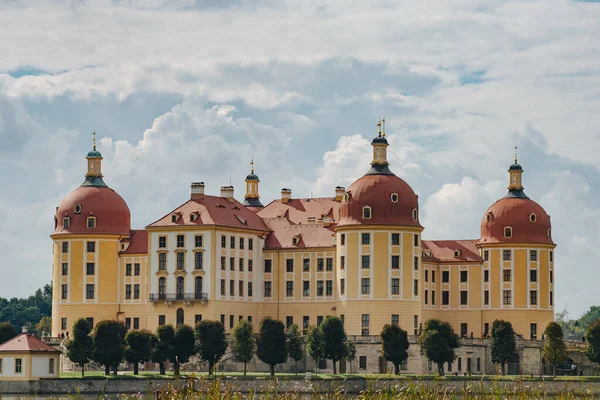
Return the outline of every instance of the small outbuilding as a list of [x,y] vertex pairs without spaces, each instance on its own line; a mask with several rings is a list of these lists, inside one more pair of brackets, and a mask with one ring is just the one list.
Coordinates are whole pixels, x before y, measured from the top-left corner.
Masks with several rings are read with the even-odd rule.
[[0,380],[37,380],[41,378],[45,378],[60,377],[59,364],[61,352],[38,339],[35,336],[28,334],[25,328],[23,333],[11,339],[0,345]]

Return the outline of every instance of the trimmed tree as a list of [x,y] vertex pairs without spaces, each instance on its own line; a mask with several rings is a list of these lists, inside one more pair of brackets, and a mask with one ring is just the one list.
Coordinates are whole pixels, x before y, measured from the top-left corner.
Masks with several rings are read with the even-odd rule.
[[246,320],[240,320],[232,332],[233,341],[232,342],[232,351],[234,358],[237,362],[243,362],[244,366],[244,376],[246,376],[247,366],[247,362],[252,361],[256,347],[256,343],[252,323]]
[[134,375],[138,375],[139,369],[139,363],[147,361],[152,357],[152,350],[153,334],[147,330],[132,330],[127,333],[124,340],[126,348],[125,349],[125,358],[128,362],[133,363],[134,369]]
[[318,370],[318,366],[321,361],[325,360],[324,349],[323,333],[319,326],[310,326],[308,330],[307,341],[307,349],[310,356],[314,361],[316,365],[316,369]]
[[160,375],[166,375],[165,366],[165,362],[170,359],[173,351],[173,342],[175,334],[175,331],[172,325],[168,324],[169,325],[160,325],[157,329],[153,346],[152,356],[151,357],[152,361],[159,364]]
[[208,361],[209,367],[209,376],[213,375],[214,365],[225,355],[227,348],[227,342],[223,325],[218,321],[203,320],[195,326],[196,336],[198,343],[197,350],[202,360]]
[[515,332],[511,323],[512,322],[501,320],[495,320],[492,325],[490,344],[491,352],[491,358],[492,362],[501,364],[501,372],[503,376],[505,373],[505,365],[512,357],[516,350],[516,345]]
[[401,363],[408,358],[408,352],[409,344],[407,331],[403,330],[396,324],[391,325],[387,324],[384,326],[380,336],[382,340],[382,349],[384,358],[388,361],[392,362],[394,365],[395,375],[399,374]]
[[92,359],[105,367],[105,375],[109,375],[112,366],[114,376],[116,376],[119,363],[124,359],[124,348],[123,341],[126,331],[125,325],[121,322],[114,320],[102,320],[94,327],[93,348],[93,352]]
[[85,365],[90,362],[93,354],[94,346],[93,338],[90,336],[91,328],[88,322],[83,318],[79,318],[73,325],[71,339],[67,341],[66,345],[67,353],[67,357],[81,368],[82,377],[85,377]]
[[180,376],[180,364],[188,361],[189,357],[195,353],[195,343],[194,330],[189,325],[181,324],[176,328],[173,343],[172,351],[170,361],[173,362],[174,368],[174,376]]
[[418,339],[421,349],[421,353],[438,366],[438,375],[444,376],[443,364],[453,361],[456,357],[455,351],[459,346],[459,338],[449,323],[434,319],[430,319],[424,324]]
[[13,338],[13,337],[17,336],[17,332],[14,326],[9,322],[1,322],[0,325],[0,344],[1,344]]
[[585,338],[588,345],[586,353],[588,359],[593,363],[600,364],[600,319],[598,319],[589,326],[587,330]]
[[298,325],[294,324],[288,330],[286,334],[287,338],[286,343],[287,352],[289,357],[294,360],[297,366],[298,361],[302,360],[304,355],[303,346],[303,338],[301,337]]
[[545,340],[542,354],[544,358],[549,364],[553,366],[553,375],[556,376],[556,370],[555,365],[565,359],[567,355],[566,346],[564,342],[564,335],[561,326],[552,320],[547,326],[544,331]]
[[283,363],[287,360],[285,327],[283,323],[270,317],[265,317],[260,324],[257,340],[257,355],[259,359],[270,366],[270,372],[273,377],[275,373],[275,365]]
[[338,317],[328,316],[321,324],[319,328],[323,331],[324,355],[326,359],[331,359],[333,364],[333,373],[337,375],[337,362],[343,359],[348,359],[348,349],[349,351],[347,336],[342,322]]

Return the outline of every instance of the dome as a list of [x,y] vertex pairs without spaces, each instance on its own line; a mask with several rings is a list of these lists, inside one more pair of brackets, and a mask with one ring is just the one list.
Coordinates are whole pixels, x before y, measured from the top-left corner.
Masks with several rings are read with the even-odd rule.
[[[62,234],[66,233],[75,234],[109,234],[130,235],[130,211],[126,203],[120,195],[113,190],[105,186],[81,186],[68,194],[56,210],[56,226],[54,234]],[[87,219],[90,216],[96,217],[95,228],[88,228]],[[64,217],[70,217],[70,225],[68,229],[64,229],[63,222]]]
[[100,152],[94,149],[94,150],[88,152],[86,158],[102,158],[102,156]]
[[[503,198],[495,202],[486,212],[481,222],[481,237],[478,244],[509,243],[518,243],[545,244],[554,245],[550,234],[551,224],[550,217],[541,206],[534,201],[526,197],[516,197],[507,195]],[[511,228],[509,234],[510,237],[506,237],[505,228]]]
[[516,162],[509,167],[509,171],[523,171],[523,169],[521,165],[520,165],[515,161]]
[[[421,227],[418,218],[418,198],[410,186],[403,180],[392,174],[367,174],[356,181],[348,188],[340,207],[340,220],[337,226],[365,224],[366,225],[397,225]],[[364,218],[363,211],[364,207],[370,207],[370,218]]]
[[259,181],[259,177],[256,174],[252,173],[248,175],[247,174],[246,181],[252,180]]

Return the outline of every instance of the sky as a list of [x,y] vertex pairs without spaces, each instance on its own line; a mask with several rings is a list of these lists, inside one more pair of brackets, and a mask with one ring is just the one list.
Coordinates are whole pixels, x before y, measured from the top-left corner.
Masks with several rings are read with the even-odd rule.
[[133,228],[142,228],[188,199],[190,182],[205,181],[208,194],[218,194],[221,185],[233,184],[237,199],[243,199],[244,180],[253,156],[263,204],[280,196],[281,187],[291,188],[293,197],[333,196],[335,186],[348,186],[368,170],[378,117],[386,116],[391,170],[408,182],[419,196],[424,239],[478,239],[485,209],[505,194],[515,144],[523,167],[525,192],[551,215],[555,243],[556,311],[567,309],[575,318],[600,300],[597,289],[600,229],[600,23],[600,2],[563,0],[346,1],[272,1],[114,0],[28,1],[9,0],[0,3],[0,261],[0,297],[26,296],[51,280],[53,214],[62,199],[82,182],[93,131],[98,133],[98,149],[103,153],[105,182],[121,194],[131,208]]

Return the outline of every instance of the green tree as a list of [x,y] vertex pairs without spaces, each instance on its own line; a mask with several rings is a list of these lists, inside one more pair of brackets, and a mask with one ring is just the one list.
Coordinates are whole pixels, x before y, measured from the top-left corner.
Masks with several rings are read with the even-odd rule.
[[319,328],[322,330],[323,336],[323,348],[325,359],[331,359],[333,364],[333,373],[337,375],[337,362],[348,357],[348,351],[347,336],[342,322],[338,317],[329,316],[321,323]]
[[10,299],[0,298],[0,321],[9,322],[20,330],[23,327],[27,327],[30,332],[34,332],[37,324],[42,318],[51,316],[52,300],[52,287],[49,283],[42,288],[37,290],[34,295],[24,298],[12,298]]
[[304,355],[303,344],[303,339],[300,333],[298,325],[294,324],[288,330],[286,334],[287,337],[286,344],[288,356],[293,359],[296,364],[302,359]]
[[235,360],[244,364],[244,376],[246,376],[247,362],[251,361],[254,355],[256,344],[252,324],[248,321],[244,320],[240,320],[232,333],[233,340],[232,343],[232,352]]
[[124,340],[125,344],[125,358],[128,362],[133,363],[134,369],[134,375],[138,375],[139,367],[139,363],[147,361],[151,358],[152,352],[153,334],[147,330],[132,330],[127,333]]
[[105,367],[105,375],[109,375],[111,366],[113,369],[113,374],[116,376],[119,363],[123,360],[124,354],[124,346],[123,342],[126,331],[125,325],[121,322],[114,320],[102,320],[94,327],[93,354],[92,359]]
[[318,370],[318,366],[321,361],[325,360],[324,348],[324,344],[323,333],[319,326],[310,326],[308,330],[307,341],[307,349],[310,356],[314,361]]
[[509,321],[499,320],[495,320],[492,325],[490,344],[491,352],[491,358],[492,362],[501,364],[501,373],[505,375],[505,365],[512,357],[516,350],[516,345],[515,332],[512,325]]
[[16,336],[17,336],[17,332],[14,326],[9,322],[1,322],[0,325],[0,344],[5,342],[11,339]]
[[570,319],[566,309],[561,312],[557,312],[555,318],[556,322],[560,325],[563,330],[564,338],[572,340],[582,340],[582,339],[590,325],[600,318],[600,306],[591,306],[590,309],[577,319]]
[[213,374],[215,364],[225,355],[227,348],[227,342],[223,325],[219,321],[203,320],[198,323],[195,328],[198,344],[197,351],[201,359],[207,361],[209,365],[209,377]]
[[556,376],[556,370],[555,365],[565,359],[567,355],[566,346],[563,339],[564,337],[561,326],[555,322],[550,322],[547,326],[544,331],[545,340],[542,353],[544,358],[549,364],[553,366],[553,375]]
[[159,364],[160,375],[166,375],[165,366],[165,362],[170,359],[173,351],[173,342],[175,334],[175,331],[172,325],[168,324],[169,325],[160,325],[157,329],[155,337],[153,341],[152,361]]
[[262,320],[260,325],[257,340],[257,355],[259,359],[269,365],[271,375],[274,376],[275,372],[275,366],[278,364],[283,363],[287,360],[285,328],[283,322],[267,317]]
[[444,376],[443,365],[445,363],[452,362],[456,357],[455,351],[459,346],[459,338],[449,323],[434,319],[430,319],[425,322],[418,339],[421,349],[421,353],[438,366],[438,375]]
[[83,318],[79,318],[73,325],[71,338],[66,342],[67,357],[81,368],[82,377],[85,377],[85,365],[89,363],[93,355],[94,345],[93,338],[90,336],[91,328],[88,322]]
[[391,325],[386,324],[380,334],[382,345],[383,355],[386,360],[391,362],[394,364],[395,374],[399,374],[401,363],[408,358],[408,352],[409,344],[407,331],[403,330],[396,324]]
[[176,328],[173,340],[173,350],[170,361],[173,362],[174,368],[174,376],[180,376],[180,364],[188,361],[189,357],[195,354],[195,343],[194,330],[189,325],[181,324]]
[[588,359],[593,363],[600,364],[600,319],[597,320],[589,326],[585,336],[588,345],[586,353]]
[[48,337],[51,335],[52,325],[52,318],[48,316],[45,316],[36,324],[35,329],[36,332],[39,337]]

